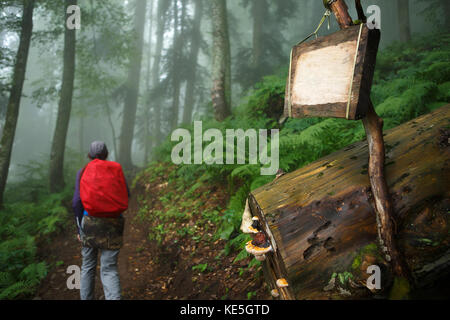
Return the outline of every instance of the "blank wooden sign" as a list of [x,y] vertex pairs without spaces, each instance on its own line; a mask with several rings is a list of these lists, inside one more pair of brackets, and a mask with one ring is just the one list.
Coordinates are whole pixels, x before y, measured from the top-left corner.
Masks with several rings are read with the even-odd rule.
[[379,29],[371,30],[364,24],[350,27],[327,36],[321,37],[315,40],[298,45],[293,48],[289,79],[286,88],[286,96],[284,112],[284,117],[333,117],[351,119],[360,119],[365,116],[369,100],[380,35]]

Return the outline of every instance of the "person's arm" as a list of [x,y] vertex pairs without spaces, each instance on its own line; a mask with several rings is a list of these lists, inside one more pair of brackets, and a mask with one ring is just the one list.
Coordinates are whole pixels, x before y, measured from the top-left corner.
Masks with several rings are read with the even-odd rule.
[[74,213],[75,218],[77,225],[78,234],[80,234],[80,227],[83,216],[84,208],[81,201],[80,194],[80,187],[79,189],[80,183],[80,178],[82,169],[78,171],[75,184],[75,190],[72,202],[72,206]]

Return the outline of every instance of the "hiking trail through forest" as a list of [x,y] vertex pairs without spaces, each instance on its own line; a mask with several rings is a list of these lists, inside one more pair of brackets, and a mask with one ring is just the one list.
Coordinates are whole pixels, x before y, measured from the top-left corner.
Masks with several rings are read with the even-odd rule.
[[[149,240],[151,220],[139,219],[139,197],[144,197],[154,206],[158,206],[159,199],[158,195],[166,193],[170,187],[163,177],[144,187],[137,184],[133,190],[128,209],[125,213],[124,245],[120,251],[118,264],[123,299],[135,300],[172,299],[272,299],[263,281],[263,275],[255,277],[256,267],[245,269],[250,261],[250,257],[233,263],[238,252],[232,252],[228,255],[220,255],[225,245],[225,240],[218,239],[213,242],[201,241],[197,242],[186,236],[169,244],[165,243],[159,244],[154,240]],[[35,295],[34,299],[53,300],[76,300],[80,298],[79,289],[68,289],[67,280],[71,274],[66,273],[68,266],[75,265],[81,267],[81,246],[76,237],[76,227],[71,210],[61,232],[39,245],[38,256],[49,265],[49,271]],[[105,299],[100,278],[100,262],[98,258],[96,280],[95,299]],[[219,187],[206,197],[223,203],[226,201]],[[193,270],[193,265],[208,264],[205,270]],[[212,232],[207,228],[200,233]],[[192,225],[193,221],[186,223]]]

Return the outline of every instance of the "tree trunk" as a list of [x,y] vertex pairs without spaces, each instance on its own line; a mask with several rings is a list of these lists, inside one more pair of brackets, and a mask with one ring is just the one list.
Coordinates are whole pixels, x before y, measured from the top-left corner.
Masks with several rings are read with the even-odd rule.
[[399,27],[399,40],[402,42],[406,42],[411,40],[410,24],[409,7],[409,0],[397,0],[398,23]]
[[144,116],[145,118],[144,122],[145,127],[144,132],[145,130],[144,145],[144,163],[147,164],[148,162],[149,154],[151,146],[150,145],[150,124],[151,126],[150,118],[151,112],[150,95],[151,83],[150,85],[151,73],[151,66],[152,46],[151,41],[152,43],[153,25],[153,1],[151,1],[150,4],[149,18],[148,41],[148,48],[147,52],[148,57],[147,64],[147,73],[146,78],[145,89],[147,92],[144,108],[145,108]]
[[[113,148],[114,154],[114,159],[117,159],[118,150],[117,147],[117,140],[115,128],[112,119],[112,115],[110,106],[108,100],[108,95],[106,91],[105,87],[102,82],[100,85],[101,88],[104,107],[107,117],[108,123],[111,129],[112,141]],[[95,60],[95,63],[98,67],[100,64],[100,58],[97,51],[98,46],[97,44],[96,29],[94,24],[92,33],[93,43],[93,48]],[[95,12],[95,9],[93,0],[90,0],[91,13]]]
[[[72,100],[74,84],[75,68],[75,57],[76,35],[76,30],[65,27],[64,40],[64,49],[63,76],[59,103],[55,129],[52,142],[50,158],[49,179],[49,188],[51,193],[61,192],[64,188],[64,156],[66,144],[66,140],[69,124],[72,105]],[[65,0],[64,12],[68,6],[77,4],[77,0]],[[68,17],[66,12],[64,24]]]
[[195,7],[194,20],[192,30],[192,34],[190,50],[188,64],[189,71],[187,76],[188,76],[186,87],[186,92],[183,113],[183,123],[187,124],[191,123],[193,111],[194,104],[195,86],[196,82],[197,66],[198,55],[200,47],[201,35],[200,29],[203,12],[203,0],[195,0]]
[[231,114],[231,59],[229,38],[227,16],[226,0],[211,0],[212,10],[212,30],[213,35],[212,62],[212,101],[216,120],[221,121],[223,120]]
[[31,39],[33,24],[33,13],[35,1],[33,0],[24,0],[20,40],[15,62],[12,85],[6,111],[6,117],[0,144],[0,208],[3,204],[3,196],[6,185],[11,157],[14,139],[19,113],[19,109],[26,69],[29,48]]
[[253,60],[252,63],[255,70],[261,66],[261,61],[263,53],[263,43],[264,39],[263,35],[264,21],[264,13],[267,9],[268,4],[267,4],[266,0],[254,0],[252,5],[253,27],[252,42],[253,46],[252,51],[252,56]]
[[108,102],[108,98],[105,87],[102,87],[104,101],[104,105],[107,117],[108,123],[111,129],[111,135],[114,153],[114,160],[118,159],[118,153],[117,142],[116,131],[114,125],[110,106]]
[[79,146],[80,158],[80,162],[85,158],[86,148],[86,147],[84,144],[84,116],[82,113],[79,117]]
[[126,93],[122,123],[120,140],[119,153],[117,157],[125,169],[130,169],[133,167],[131,155],[135,124],[136,117],[137,103],[139,91],[140,76],[142,56],[143,46],[143,37],[145,24],[146,8],[147,0],[136,0],[134,28],[134,32],[136,36],[134,44],[135,44],[135,50],[130,59],[130,67],[126,87]]
[[[158,0],[157,19],[156,42],[155,51],[155,55],[152,67],[152,79],[151,81],[153,89],[159,85],[160,68],[162,52],[165,24],[165,20],[169,2],[168,0]],[[151,99],[155,109],[154,116],[154,130],[153,137],[154,135],[155,146],[160,142],[161,136],[161,110],[159,104],[159,100],[160,100],[158,96],[152,96]]]
[[440,1],[444,3],[442,3],[442,7],[443,11],[442,14],[444,17],[444,27],[447,32],[450,31],[450,13],[449,15],[450,9],[450,1],[446,0],[445,0]]
[[[370,298],[374,295],[395,297],[396,293],[391,291],[394,275],[382,247],[378,246],[376,208],[373,192],[367,172],[368,142],[358,142],[284,176],[252,192],[249,201],[252,214],[257,216],[274,250],[268,254],[265,262],[266,276],[271,288],[276,288],[275,279],[285,278],[290,285],[280,290],[281,298],[288,299]],[[450,220],[448,216],[450,205],[450,156],[449,131],[446,127],[450,116],[450,104],[386,132],[386,176],[395,215],[395,239],[412,274],[415,288],[412,295],[420,293],[420,289],[439,281],[448,275],[450,262]],[[367,268],[371,265],[378,265],[381,270],[381,289],[370,291],[366,286],[368,277]],[[332,281],[334,273],[339,275]]]
[[171,130],[175,129],[178,123],[179,106],[180,92],[180,82],[181,82],[179,70],[180,66],[181,46],[181,39],[179,33],[178,0],[174,0],[174,22],[173,43],[172,78],[172,105],[170,119],[170,126]]

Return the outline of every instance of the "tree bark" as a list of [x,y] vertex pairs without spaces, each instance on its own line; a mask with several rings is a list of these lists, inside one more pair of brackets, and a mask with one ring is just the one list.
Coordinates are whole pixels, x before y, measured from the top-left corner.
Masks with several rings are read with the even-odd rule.
[[411,40],[410,23],[409,4],[409,0],[397,0],[398,23],[399,29],[399,40],[402,42],[406,42]]
[[80,163],[85,156],[82,155],[86,153],[86,147],[84,143],[84,116],[82,113],[79,117],[79,145],[80,161]]
[[188,64],[189,69],[187,82],[186,87],[186,91],[183,114],[183,123],[187,124],[191,123],[194,104],[195,102],[195,86],[196,82],[198,53],[199,53],[201,37],[200,29],[203,12],[203,0],[195,0],[195,10],[192,31],[191,43]]
[[252,6],[253,25],[252,42],[252,56],[253,60],[252,63],[255,70],[261,66],[261,61],[263,53],[263,47],[264,35],[263,31],[264,27],[264,14],[267,9],[268,4],[267,4],[266,0],[254,0]]
[[3,204],[3,196],[6,185],[11,157],[19,112],[20,103],[25,76],[28,56],[33,26],[33,13],[35,2],[34,0],[23,0],[23,9],[20,40],[14,67],[13,80],[9,98],[6,111],[6,116],[2,136],[0,142],[0,208]]
[[[118,155],[117,141],[116,132],[112,119],[112,115],[110,106],[108,100],[108,95],[105,87],[102,82],[100,85],[102,93],[103,98],[104,108],[106,112],[108,123],[111,129],[112,141],[113,142],[114,158],[117,159]],[[94,47],[93,48],[96,65],[100,65],[100,58],[97,51],[98,46],[97,44],[96,29],[94,24],[92,34]],[[91,12],[95,12],[95,9],[93,0],[90,0]]]
[[136,0],[134,28],[135,40],[135,50],[130,59],[130,67],[126,87],[126,93],[122,123],[119,150],[118,158],[124,168],[130,170],[133,166],[131,155],[135,124],[136,117],[137,103],[139,91],[140,75],[142,58],[143,44],[143,37],[145,24],[146,8],[147,0]]
[[151,146],[150,145],[151,140],[150,137],[150,127],[151,123],[150,118],[151,113],[150,94],[151,86],[150,82],[151,76],[151,66],[152,46],[153,22],[153,1],[151,1],[150,4],[149,18],[148,41],[147,60],[147,71],[145,88],[147,92],[147,96],[145,102],[145,107],[144,105],[145,110],[144,114],[145,120],[144,119],[145,126],[144,133],[145,131],[144,144],[144,161],[146,165],[148,163],[149,155]]
[[[286,278],[290,287],[279,290],[282,299],[349,299],[370,298],[375,295],[388,297],[391,293],[393,279],[397,276],[386,257],[386,253],[378,243],[375,192],[370,179],[378,177],[374,173],[369,180],[367,173],[368,148],[372,148],[369,142],[357,142],[291,173],[286,174],[270,183],[255,190],[250,194],[249,203],[252,214],[258,216],[262,228],[274,249],[264,263],[267,269],[266,276],[272,288],[276,288],[275,281],[280,278]],[[420,293],[420,287],[426,287],[446,277],[450,271],[450,242],[448,210],[450,203],[450,146],[448,139],[447,120],[450,116],[450,104],[388,131],[385,135],[386,149],[386,176],[392,202],[391,210],[394,214],[396,231],[393,235],[408,267],[412,272],[413,295]],[[371,265],[378,265],[381,270],[381,289],[372,292],[366,288],[368,275],[367,268]],[[333,273],[352,273],[352,282],[341,283],[337,278],[335,285],[327,288]]]
[[212,102],[216,120],[222,121],[231,114],[231,59],[229,37],[227,17],[227,9],[225,0],[211,0],[212,10],[212,27],[213,37],[212,60]]
[[180,81],[181,83],[180,74],[178,71],[180,67],[181,45],[181,41],[178,28],[179,28],[178,0],[174,0],[174,21],[173,44],[173,51],[172,68],[173,66],[172,75],[172,105],[170,119],[170,126],[171,130],[175,129],[178,123],[179,106],[180,96]]
[[[49,188],[51,193],[61,192],[64,188],[65,184],[64,179],[64,156],[66,144],[66,140],[69,124],[72,105],[75,71],[76,30],[65,27],[64,40],[63,76],[55,129],[53,137],[50,157],[49,180]],[[65,0],[64,13],[69,5],[77,5],[77,0]],[[64,23],[67,21],[68,15],[66,12]]]
[[362,119],[365,130],[369,148],[369,159],[368,172],[371,186],[371,190],[374,197],[375,207],[377,213],[379,233],[379,240],[388,261],[392,261],[392,266],[395,274],[405,278],[409,278],[409,272],[399,252],[394,238],[395,232],[395,221],[392,202],[386,180],[384,167],[385,157],[385,146],[383,136],[383,120],[377,115],[371,102],[370,103],[366,117]]
[[450,2],[446,0],[443,0],[443,6],[444,26],[447,31],[449,31],[450,29],[450,14],[449,16],[450,8]]
[[[169,0],[158,0],[157,19],[156,41],[155,50],[155,55],[152,67],[152,79],[151,81],[153,89],[159,85],[160,68],[162,52],[165,26],[165,20],[168,8]],[[160,142],[162,134],[161,133],[161,110],[159,104],[159,96],[152,96],[151,99],[155,110],[154,115],[154,136],[155,146]]]
[[349,16],[348,12],[348,8],[344,0],[337,0],[331,4],[330,8],[331,10],[334,14],[338,23],[340,28],[343,29],[347,28],[352,25],[353,25],[353,21],[351,17]]

